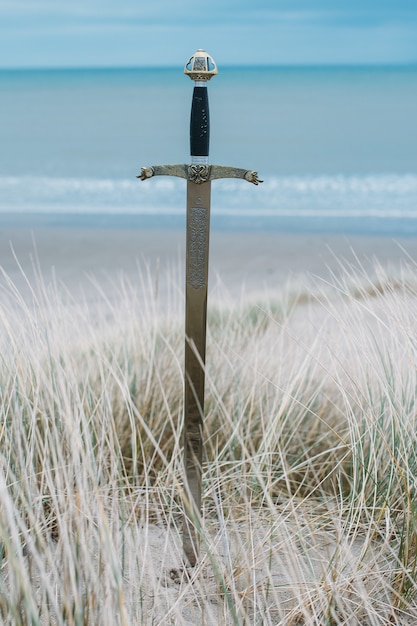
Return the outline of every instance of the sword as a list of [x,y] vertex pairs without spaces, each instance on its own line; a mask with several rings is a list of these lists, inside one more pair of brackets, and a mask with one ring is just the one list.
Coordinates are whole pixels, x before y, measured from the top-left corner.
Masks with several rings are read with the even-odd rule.
[[209,142],[210,128],[207,83],[218,71],[214,59],[200,48],[187,62],[183,72],[194,81],[190,123],[190,142],[191,164],[165,165],[143,167],[137,177],[142,180],[163,175],[180,177],[187,180],[186,270],[185,337],[184,427],[183,425],[184,463],[185,478],[184,488],[183,550],[190,565],[194,566],[199,559],[201,519],[203,436],[205,378],[206,334],[209,246],[211,180],[223,178],[240,178],[257,185],[262,182],[255,171],[209,164]]

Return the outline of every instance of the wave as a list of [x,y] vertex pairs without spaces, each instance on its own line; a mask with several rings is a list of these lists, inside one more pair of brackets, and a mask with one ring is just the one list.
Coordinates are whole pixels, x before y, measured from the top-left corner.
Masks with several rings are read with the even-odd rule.
[[[317,176],[272,176],[267,178],[261,186],[255,187],[239,180],[226,180],[214,181],[212,187],[212,212],[222,216],[262,217],[355,218],[366,217],[400,219],[417,219],[417,173],[392,174]],[[183,215],[185,203],[185,181],[173,178],[158,178],[143,182],[133,179],[64,178],[25,176],[0,176],[0,213],[67,213],[161,215]]]

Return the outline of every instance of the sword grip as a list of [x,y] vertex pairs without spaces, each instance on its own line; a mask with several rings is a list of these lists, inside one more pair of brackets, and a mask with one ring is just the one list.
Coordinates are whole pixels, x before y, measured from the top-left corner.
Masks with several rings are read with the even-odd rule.
[[199,86],[195,85],[193,93],[190,123],[190,153],[192,157],[208,157],[209,153],[209,137],[210,133],[209,110],[208,94],[206,86]]

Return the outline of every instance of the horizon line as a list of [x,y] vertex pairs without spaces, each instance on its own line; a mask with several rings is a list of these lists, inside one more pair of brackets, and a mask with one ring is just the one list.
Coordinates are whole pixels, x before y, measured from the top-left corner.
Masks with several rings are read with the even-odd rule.
[[[225,64],[221,66],[221,69],[309,69],[332,68],[408,68],[417,67],[417,60],[405,62],[394,62],[390,61],[384,62],[332,62],[314,63],[310,62],[302,63],[257,63]],[[0,72],[27,71],[89,71],[130,70],[141,70],[152,71],[177,69],[182,66],[176,64],[162,65],[139,65],[121,64],[119,65],[60,65],[14,66],[0,66]]]

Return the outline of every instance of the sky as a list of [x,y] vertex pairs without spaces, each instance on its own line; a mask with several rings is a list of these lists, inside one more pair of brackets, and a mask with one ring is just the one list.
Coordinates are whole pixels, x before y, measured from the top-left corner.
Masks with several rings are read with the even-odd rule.
[[198,48],[205,48],[221,65],[396,64],[417,63],[417,0],[212,0],[200,3],[181,0],[0,0],[0,68],[61,67],[177,66],[184,63]]

